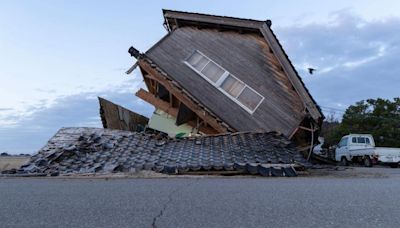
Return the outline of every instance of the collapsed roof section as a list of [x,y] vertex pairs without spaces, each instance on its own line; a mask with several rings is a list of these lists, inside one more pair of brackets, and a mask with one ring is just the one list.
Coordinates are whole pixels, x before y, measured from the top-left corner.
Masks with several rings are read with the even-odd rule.
[[208,134],[212,134],[228,132],[261,130],[280,132],[289,137],[309,141],[309,133],[317,130],[323,120],[323,115],[301,80],[276,37],[271,28],[271,21],[261,21],[167,10],[163,10],[165,22],[168,34],[143,54],[132,47],[129,52],[138,59],[137,63],[143,75],[148,91],[141,89],[135,94],[149,103],[177,118],[176,125],[187,123],[202,132]]
[[159,138],[153,134],[95,128],[61,128],[38,153],[33,156],[28,163],[22,166],[18,173],[43,173],[52,175],[79,173],[83,174],[94,173],[127,172],[133,172],[143,170],[151,170],[171,174],[189,174],[194,172],[208,174],[216,173],[223,174],[257,174],[265,176],[297,176],[293,168],[309,165],[297,150],[294,144],[285,137],[273,132],[246,132],[170,140]]

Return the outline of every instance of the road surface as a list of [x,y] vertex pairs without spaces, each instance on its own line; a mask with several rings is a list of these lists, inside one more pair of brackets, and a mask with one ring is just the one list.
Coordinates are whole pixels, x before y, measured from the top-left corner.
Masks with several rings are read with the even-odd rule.
[[89,179],[7,178],[0,179],[0,227],[357,227],[400,227],[400,169],[387,169],[390,173],[385,176],[380,175],[367,177],[333,177],[261,178],[244,177],[222,178],[207,178],[127,179]]

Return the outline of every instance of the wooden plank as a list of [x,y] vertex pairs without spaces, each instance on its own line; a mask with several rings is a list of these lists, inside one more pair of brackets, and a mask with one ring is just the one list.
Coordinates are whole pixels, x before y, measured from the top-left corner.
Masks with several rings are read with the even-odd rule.
[[[150,79],[149,79],[145,77],[144,77],[144,81],[146,85],[146,86],[149,90],[151,93],[155,93],[155,91],[153,91],[153,89],[151,85]],[[144,76],[145,74],[145,72],[140,68],[139,68],[141,72],[142,75]]]
[[124,73],[128,74],[132,73],[138,65],[138,63],[136,62]]
[[104,128],[115,129],[119,130],[134,131],[143,130],[148,123],[149,119],[146,117],[131,111],[125,108],[100,97],[99,98],[100,110],[100,114],[103,125]]
[[294,138],[293,137],[297,132],[299,128],[297,127],[290,135],[288,138],[290,139]]
[[312,132],[314,132],[318,130],[318,128],[314,129],[308,128],[303,126],[299,126],[298,128],[304,130]]
[[140,98],[156,107],[173,116],[176,118],[178,114],[178,109],[176,108],[171,107],[169,102],[165,102],[165,101],[159,99],[152,94],[142,89],[138,90],[135,95]]
[[[142,89],[141,89],[135,93],[140,98],[165,112],[174,117],[177,118],[178,113],[178,109],[173,107],[171,107],[169,103],[164,101],[157,98],[152,94]],[[198,127],[198,130],[208,135],[212,135],[220,133],[219,132],[212,128],[204,125],[197,126],[197,123],[194,121],[190,121],[186,123],[194,128]]]
[[167,80],[164,75],[163,75],[155,69],[151,67],[149,63],[142,59],[140,59],[139,62],[140,67],[141,67],[152,77],[148,76],[146,77],[148,77],[158,81],[161,84],[171,93],[195,113],[202,119],[206,122],[213,128],[219,132],[219,133],[228,132],[226,128],[221,126],[214,117],[213,117],[207,112],[195,105],[191,99],[180,90],[175,87],[170,80]]
[[203,133],[209,135],[214,135],[219,134],[219,132],[212,128],[212,127],[204,125],[197,126],[197,123],[194,121],[190,121],[186,124],[189,124],[191,126],[196,127],[194,128],[198,127],[198,130]]

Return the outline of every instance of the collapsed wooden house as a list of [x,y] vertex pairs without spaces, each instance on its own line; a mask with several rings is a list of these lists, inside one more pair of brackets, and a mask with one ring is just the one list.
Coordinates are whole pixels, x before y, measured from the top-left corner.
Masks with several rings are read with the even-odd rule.
[[323,114],[305,86],[289,59],[271,28],[271,20],[262,21],[167,10],[163,10],[165,28],[168,32],[164,37],[143,54],[132,46],[128,52],[138,60],[127,73],[132,72],[138,65],[148,90],[141,89],[135,94],[140,98],[153,105],[157,109],[150,121],[157,116],[166,116],[178,126],[183,126],[195,133],[212,134],[242,131],[276,131],[282,133],[300,145],[308,144],[313,136],[317,135],[323,119]]

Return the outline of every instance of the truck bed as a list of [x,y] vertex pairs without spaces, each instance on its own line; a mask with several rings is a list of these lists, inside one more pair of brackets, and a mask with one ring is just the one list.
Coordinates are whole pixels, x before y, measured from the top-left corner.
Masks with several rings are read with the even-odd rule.
[[382,162],[383,163],[399,163],[400,161],[400,148],[379,147],[375,147],[375,154],[378,155],[378,161]]

